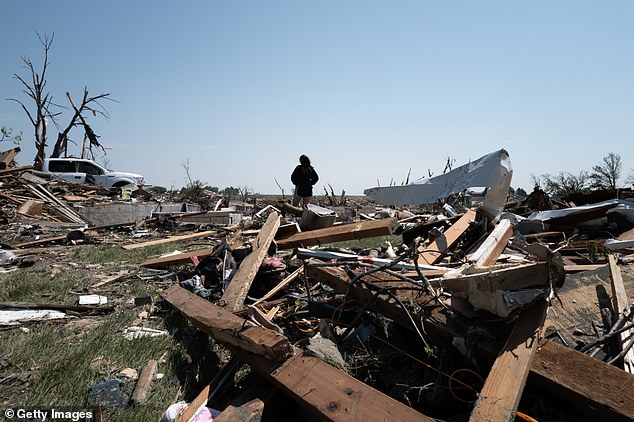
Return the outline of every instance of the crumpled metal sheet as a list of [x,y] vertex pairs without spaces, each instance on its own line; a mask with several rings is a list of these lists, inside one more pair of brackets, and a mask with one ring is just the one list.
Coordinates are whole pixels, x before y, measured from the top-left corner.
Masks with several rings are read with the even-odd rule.
[[375,187],[364,190],[364,194],[374,199],[380,205],[402,205],[431,204],[442,198],[459,193],[468,188],[476,187],[487,188],[485,199],[482,205],[483,212],[491,219],[495,218],[503,209],[509,190],[512,177],[512,169],[509,155],[506,150],[502,149],[456,168],[447,173],[419,182],[401,186]]

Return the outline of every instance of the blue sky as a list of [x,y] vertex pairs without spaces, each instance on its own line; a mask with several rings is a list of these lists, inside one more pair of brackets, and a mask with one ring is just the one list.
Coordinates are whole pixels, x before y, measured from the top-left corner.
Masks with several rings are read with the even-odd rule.
[[[634,167],[634,6],[633,1],[235,1],[51,1],[3,0],[0,33],[3,44],[0,66],[0,125],[25,132],[18,163],[31,165],[34,154],[32,128],[18,105],[5,98],[18,98],[29,104],[14,74],[30,77],[22,67],[21,56],[41,64],[43,51],[34,31],[54,37],[46,86],[56,102],[66,105],[67,90],[78,102],[86,85],[91,95],[108,92],[117,102],[103,102],[111,117],[107,120],[98,116],[89,121],[108,151],[104,160],[112,169],[142,173],[149,184],[180,188],[187,182],[182,164],[188,160],[191,177],[214,187],[247,187],[259,193],[291,192],[290,174],[301,153],[310,157],[321,178],[315,190],[319,195],[328,184],[336,193],[361,194],[365,188],[404,182],[411,168],[410,181],[442,172],[447,156],[455,160],[455,167],[503,147],[509,152],[514,172],[511,186],[532,190],[532,176],[589,170],[611,151],[620,155],[623,163],[622,186]],[[50,152],[57,133],[51,125],[49,138]],[[64,126],[70,118],[68,113],[58,121]],[[78,130],[70,136],[81,143]]]

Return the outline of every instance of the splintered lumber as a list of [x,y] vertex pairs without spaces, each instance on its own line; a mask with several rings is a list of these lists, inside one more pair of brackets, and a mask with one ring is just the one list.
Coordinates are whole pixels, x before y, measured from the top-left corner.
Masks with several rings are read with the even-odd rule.
[[469,227],[470,223],[476,218],[476,210],[469,210],[459,218],[459,219],[428,246],[419,250],[420,254],[417,262],[422,265],[430,265],[438,263],[442,259],[444,252],[448,250]]
[[470,292],[478,292],[486,295],[498,290],[518,290],[533,287],[547,287],[549,281],[551,266],[548,262],[536,262],[538,263],[521,264],[510,266],[490,267],[485,269],[474,266],[467,267],[458,273],[446,273],[442,278],[435,280],[443,289],[452,293],[458,293],[467,294]]
[[231,377],[233,377],[242,362],[237,357],[232,357],[230,361],[224,365],[214,377],[210,383],[204,387],[202,391],[193,399],[176,419],[175,422],[189,422],[202,406],[205,406],[221,386]]
[[590,271],[598,269],[603,267],[607,264],[567,264],[569,265],[564,265],[564,269],[566,273],[574,273],[586,271]]
[[0,152],[0,169],[3,170],[7,168],[21,150],[20,147],[14,147],[14,148],[4,151]]
[[143,368],[139,376],[138,380],[131,396],[131,401],[135,404],[141,404],[145,402],[149,393],[151,386],[152,380],[153,380],[157,370],[157,360],[149,360],[147,364]]
[[230,404],[222,411],[220,415],[214,418],[213,421],[218,422],[257,422],[261,421],[264,410],[265,402],[258,398],[255,398],[240,405],[235,406]]
[[128,250],[132,250],[145,247],[161,244],[169,243],[177,241],[186,240],[191,240],[215,235],[218,233],[215,231],[205,231],[185,235],[175,236],[171,236],[166,238],[149,241],[147,242],[124,245],[122,249]]
[[280,360],[292,353],[291,346],[287,339],[276,331],[246,323],[246,320],[221,307],[217,306],[206,300],[175,284],[163,293],[164,299],[188,319],[196,327],[209,334],[221,343],[236,346],[253,353],[265,356],[269,359]]
[[[608,259],[611,277],[611,281],[612,299],[614,312],[617,318],[625,312],[629,304],[623,281],[622,275],[615,258],[613,254],[609,254]],[[624,370],[631,374],[634,373],[634,346],[623,356],[623,364]],[[634,334],[634,330],[627,330],[619,334],[619,341],[621,348],[627,347],[628,339]]]
[[[399,303],[394,298],[387,295],[381,295],[375,296],[371,290],[360,284],[351,284],[350,279],[346,272],[341,268],[313,266],[309,265],[305,267],[306,276],[312,279],[317,280],[333,288],[337,293],[348,294],[360,307],[375,310],[384,316],[393,320],[400,325],[411,330],[415,330],[412,324],[415,322],[431,335],[441,336],[438,328],[442,322],[446,321],[446,317],[440,312],[440,304],[434,308],[430,304],[425,308],[432,313],[431,318],[423,318],[423,315],[417,315],[413,314],[411,319]],[[422,291],[408,290],[393,292],[403,303],[411,301],[425,302],[430,297]],[[383,282],[378,276],[371,278],[373,284],[379,287],[393,288],[399,286],[411,287],[412,284],[400,281],[396,282]]]
[[634,401],[632,395],[634,388],[634,376],[616,367],[567,347],[553,341],[541,340],[531,367],[531,371],[528,381],[530,386],[543,392],[557,399],[567,402],[590,420],[607,421],[634,421]]
[[395,218],[384,219],[346,224],[294,234],[289,237],[277,241],[278,249],[291,249],[297,247],[319,245],[359,239],[390,235],[394,232],[398,225],[398,220]]
[[190,262],[192,257],[203,258],[208,256],[212,254],[215,248],[204,248],[201,249],[184,253],[180,253],[163,257],[155,258],[147,260],[140,264],[141,266],[149,268],[162,268],[173,265],[177,265],[184,264]]
[[28,200],[17,209],[17,213],[28,216],[33,217],[43,217],[43,207],[44,201]]
[[303,273],[303,266],[298,268],[290,274],[276,286],[260,298],[253,303],[254,306],[267,300],[283,289],[287,285],[296,279],[299,275]]
[[[257,326],[247,326],[245,320],[175,285],[162,294],[165,300],[188,319],[194,326],[208,333],[269,380],[280,387],[297,402],[318,415],[324,420],[347,422],[352,421],[366,422],[391,420],[398,421],[434,421],[402,403],[378,391],[315,357],[306,355],[299,349],[290,345],[286,337],[272,330]],[[280,364],[270,360],[291,356]]]
[[267,255],[270,246],[273,241],[280,223],[279,215],[275,212],[271,212],[256,239],[253,250],[242,260],[236,272],[224,293],[221,300],[231,311],[236,312],[242,308],[248,292],[255,277],[264,259]]
[[16,173],[35,168],[31,165],[28,166],[14,167],[10,168],[2,169],[0,169],[0,175]]
[[384,394],[314,356],[310,356],[295,347],[295,354],[280,365],[256,356],[231,348],[232,351],[248,362],[251,367],[280,388],[295,401],[322,420],[338,422],[354,422],[395,421],[404,422],[408,421],[431,422],[435,420]]
[[513,227],[509,219],[502,219],[496,226],[487,237],[480,247],[474,252],[470,259],[473,262],[482,267],[493,265],[497,260],[506,247],[508,242],[513,234]]
[[513,421],[517,410],[531,365],[538,342],[541,329],[545,319],[548,304],[545,300],[541,300],[522,311],[506,343],[491,369],[470,416],[470,421],[476,422],[483,421]]
[[231,401],[218,417],[214,417],[212,421],[219,422],[259,422],[262,418],[266,406],[271,404],[271,399],[279,392],[274,388],[272,388],[271,384],[262,377],[258,377],[256,381],[252,383],[245,389],[243,393]]

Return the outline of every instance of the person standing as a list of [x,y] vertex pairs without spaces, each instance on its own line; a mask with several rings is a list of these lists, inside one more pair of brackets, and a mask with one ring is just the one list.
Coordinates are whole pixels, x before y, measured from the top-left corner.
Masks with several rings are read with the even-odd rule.
[[305,207],[310,203],[313,193],[313,187],[319,179],[318,174],[312,166],[309,158],[305,155],[300,155],[299,160],[300,164],[296,166],[291,175],[291,180],[295,187],[293,201],[293,205],[297,207],[300,203]]

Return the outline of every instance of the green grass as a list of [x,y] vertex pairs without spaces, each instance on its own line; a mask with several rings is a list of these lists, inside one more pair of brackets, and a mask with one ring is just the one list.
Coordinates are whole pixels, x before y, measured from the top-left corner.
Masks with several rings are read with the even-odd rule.
[[[107,296],[109,305],[115,305],[113,312],[97,316],[80,316],[69,320],[29,323],[20,327],[6,328],[0,331],[0,400],[1,406],[56,407],[66,406],[76,408],[86,407],[90,387],[105,380],[112,379],[124,368],[133,368],[140,372],[149,359],[159,360],[158,370],[164,377],[153,382],[149,398],[145,404],[135,406],[129,405],[112,412],[107,412],[104,421],[144,421],[158,420],[169,405],[178,400],[191,400],[213,376],[220,363],[211,350],[213,343],[173,315],[171,311],[156,304],[150,319],[139,320],[139,313],[148,307],[135,307],[129,300],[147,291],[155,300],[159,300],[162,289],[171,285],[174,281],[151,278],[152,274],[139,268],[137,264],[147,259],[175,249],[186,250],[187,244],[166,244],[129,251],[109,245],[75,247],[70,253],[45,255],[34,267],[0,275],[0,301],[77,304],[78,293],[88,293],[88,288],[100,280],[94,275],[127,269],[131,272],[123,279],[104,286],[95,292]],[[123,337],[125,328],[140,322],[151,328],[168,330],[176,335],[129,340]],[[129,398],[136,381],[126,381],[122,390]]]

